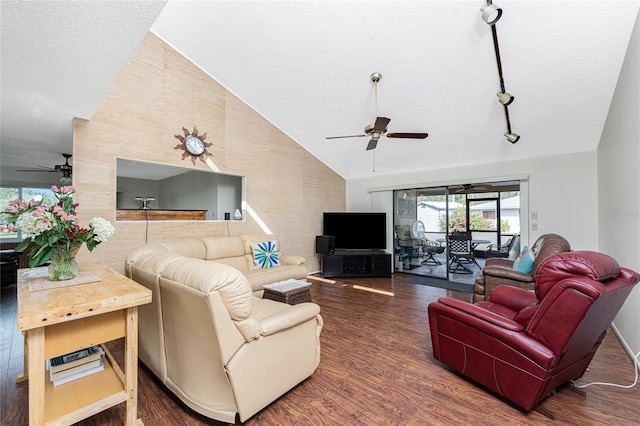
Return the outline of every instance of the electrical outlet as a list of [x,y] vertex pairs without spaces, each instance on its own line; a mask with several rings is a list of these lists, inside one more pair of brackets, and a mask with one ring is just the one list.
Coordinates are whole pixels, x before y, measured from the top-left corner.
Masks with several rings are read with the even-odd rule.
[[538,229],[538,224],[536,223],[531,223],[531,230],[537,231]]
[[538,214],[537,211],[531,211],[531,219],[534,220],[538,218]]

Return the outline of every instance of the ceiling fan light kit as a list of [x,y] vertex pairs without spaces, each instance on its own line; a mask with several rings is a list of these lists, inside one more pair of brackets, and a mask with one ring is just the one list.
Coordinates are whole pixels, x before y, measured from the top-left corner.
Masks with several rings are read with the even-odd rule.
[[520,139],[520,136],[512,132],[511,127],[508,109],[508,107],[514,100],[514,96],[506,91],[503,75],[502,65],[498,41],[496,24],[502,15],[502,9],[491,2],[493,0],[487,0],[487,4],[480,9],[482,18],[485,22],[491,26],[493,38],[494,48],[499,76],[500,90],[497,94],[499,103],[503,105],[505,113],[505,117],[507,126],[507,131],[504,135],[508,141],[514,144]]

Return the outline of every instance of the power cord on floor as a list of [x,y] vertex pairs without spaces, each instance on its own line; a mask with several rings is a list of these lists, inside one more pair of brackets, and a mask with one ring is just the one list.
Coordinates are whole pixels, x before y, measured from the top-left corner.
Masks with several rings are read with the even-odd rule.
[[638,370],[640,367],[640,362],[637,360],[640,355],[639,351],[633,358],[634,363],[633,364],[634,369],[635,373],[635,377],[634,382],[630,385],[623,385],[611,383],[603,382],[594,382],[581,385],[576,384],[574,381],[571,381],[572,384],[578,388],[585,388],[592,385],[600,385],[611,386],[628,389],[633,387],[637,384],[638,380]]

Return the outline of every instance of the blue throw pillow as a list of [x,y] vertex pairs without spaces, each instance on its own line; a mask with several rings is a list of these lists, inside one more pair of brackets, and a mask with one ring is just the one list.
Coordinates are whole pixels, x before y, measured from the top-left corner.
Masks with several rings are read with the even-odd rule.
[[534,261],[534,254],[525,245],[522,251],[514,263],[511,269],[524,273],[529,274],[531,273]]
[[259,269],[268,268],[280,265],[279,256],[279,252],[276,246],[276,241],[268,241],[259,243],[252,244],[253,255],[254,261],[254,269]]

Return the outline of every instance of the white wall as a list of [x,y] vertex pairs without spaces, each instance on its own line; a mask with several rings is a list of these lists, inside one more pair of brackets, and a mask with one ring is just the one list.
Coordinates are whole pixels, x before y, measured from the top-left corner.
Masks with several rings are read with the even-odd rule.
[[141,203],[135,200],[136,197],[153,197],[157,200],[149,202],[149,207],[153,209],[159,209],[160,195],[159,181],[155,180],[129,178],[123,177],[119,177],[117,180],[118,184],[117,193],[117,198],[116,209],[137,209],[141,207]]
[[157,200],[159,209],[207,210],[206,219],[211,220],[224,219],[216,216],[218,197],[217,189],[218,187],[218,174],[210,173],[205,173],[198,171],[192,171],[161,180],[160,185],[160,198]]
[[[600,249],[616,258],[620,264],[640,272],[640,116],[640,13],[634,29],[598,149],[599,221],[599,243]],[[640,285],[637,285],[613,323],[633,354],[640,351]]]
[[[528,211],[536,211],[538,215],[538,231],[528,231],[528,241],[526,228],[530,224],[526,216],[522,218],[522,246],[529,244],[541,235],[548,233],[557,233],[567,238],[574,250],[597,250],[598,244],[597,199],[597,160],[596,151],[558,156],[435,170],[426,170],[422,172],[377,176],[372,178],[348,180],[346,186],[347,190],[346,211],[369,211],[372,204],[370,189],[391,188],[407,188],[436,186],[443,183],[457,183],[507,180],[516,176],[528,176],[528,181],[521,190],[522,194],[521,204],[522,214],[528,216]],[[523,138],[519,143],[536,143]],[[500,171],[500,175],[495,174],[496,169]]]

